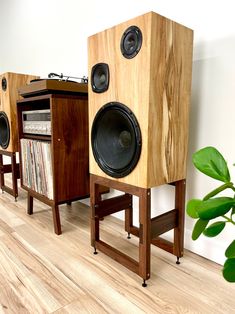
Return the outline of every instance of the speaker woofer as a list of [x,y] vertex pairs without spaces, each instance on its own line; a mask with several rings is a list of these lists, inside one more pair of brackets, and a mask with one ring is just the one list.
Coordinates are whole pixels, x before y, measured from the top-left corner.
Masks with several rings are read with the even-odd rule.
[[7,79],[4,77],[3,76],[1,84],[3,92],[4,91],[6,91],[7,87]]
[[97,113],[93,122],[91,133],[91,143],[94,157],[100,168],[111,177],[120,178],[130,174],[138,162],[140,156],[142,143],[141,140],[141,131],[138,123],[133,113],[127,106],[117,102],[111,102],[102,107]]
[[109,68],[108,64],[104,63],[98,63],[92,67],[91,80],[91,82],[92,90],[97,93],[101,93],[107,90],[109,86]]
[[133,58],[137,55],[141,48],[142,44],[142,33],[140,29],[136,26],[130,26],[130,27],[126,29],[122,36],[120,45],[121,51],[124,57],[129,59]]
[[10,140],[10,130],[9,121],[7,116],[5,112],[1,111],[0,114],[0,146],[4,149],[6,149],[8,147]]

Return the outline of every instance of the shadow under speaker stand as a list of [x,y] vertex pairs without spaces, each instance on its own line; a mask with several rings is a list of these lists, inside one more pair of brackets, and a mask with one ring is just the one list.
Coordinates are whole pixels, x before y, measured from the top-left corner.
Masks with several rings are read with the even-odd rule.
[[[91,77],[89,88],[90,165],[91,181],[91,204],[92,208],[91,231],[91,242],[94,249],[98,248],[138,274],[144,279],[143,286],[146,286],[145,280],[150,278],[150,243],[155,244],[177,256],[177,264],[183,253],[185,186],[187,153],[188,147],[188,131],[189,105],[191,90],[193,31],[186,27],[153,12],[150,12],[89,37],[88,42],[88,55],[89,73]],[[130,260],[130,258],[102,241],[99,234],[99,219],[121,210],[126,210],[126,217],[125,221],[126,231],[139,237],[139,262]],[[151,188],[159,186],[169,184],[175,186],[175,208],[164,214],[151,219],[150,211],[151,195]],[[121,191],[126,194],[113,199],[105,200],[99,199],[97,187],[101,184]],[[105,64],[108,75],[100,74],[100,79],[107,88],[100,92],[96,92],[93,87],[95,82],[93,72],[99,64]],[[134,227],[132,221],[132,195],[139,196],[139,227]],[[170,243],[160,239],[159,235],[174,228],[174,242]]]

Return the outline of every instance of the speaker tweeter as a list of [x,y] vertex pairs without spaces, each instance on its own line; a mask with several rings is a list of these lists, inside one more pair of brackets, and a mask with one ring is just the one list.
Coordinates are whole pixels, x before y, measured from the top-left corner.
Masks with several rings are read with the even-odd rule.
[[2,90],[5,91],[6,91],[7,87],[7,81],[5,77],[3,77],[2,80],[1,84],[2,86]]
[[136,26],[130,26],[130,27],[126,29],[122,36],[120,45],[121,51],[124,57],[129,59],[133,58],[137,55],[141,48],[142,44],[142,33],[140,29]]
[[139,125],[132,111],[126,106],[117,102],[110,102],[101,108],[97,113],[93,122],[91,134],[91,139],[93,154],[96,161],[103,171],[110,176],[117,178],[124,177],[132,171],[138,162],[141,151],[141,133]]
[[108,64],[104,63],[99,63],[95,65],[92,67],[91,79],[92,90],[97,93],[101,93],[106,91],[107,89],[108,91],[109,83],[109,68]]

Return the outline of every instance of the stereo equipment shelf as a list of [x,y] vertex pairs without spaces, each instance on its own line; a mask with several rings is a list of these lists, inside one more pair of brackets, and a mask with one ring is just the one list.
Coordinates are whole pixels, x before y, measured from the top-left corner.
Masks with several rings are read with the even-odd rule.
[[[64,203],[71,204],[72,201],[78,200],[89,196],[89,180],[88,157],[88,98],[87,94],[79,95],[57,94],[48,94],[46,95],[36,96],[23,99],[17,102],[17,108],[19,132],[19,142],[24,144],[25,146],[20,147],[20,161],[21,185],[28,193],[28,206],[27,210],[28,214],[33,214],[33,197],[52,207],[54,227],[55,234],[61,234],[61,226],[58,205]],[[43,150],[43,143],[49,143],[51,159],[52,181],[52,185],[53,195],[51,200],[47,195],[37,192],[35,188],[35,184],[30,186],[26,183],[26,173],[23,164],[29,167],[26,169],[33,169],[26,163],[30,161],[22,155],[26,153],[25,152],[32,155],[32,151],[35,155],[30,157],[36,168],[34,175],[29,174],[29,181],[36,178],[37,183],[36,187],[38,188],[42,182],[47,183],[47,175],[42,161],[46,155],[38,156],[37,152]],[[23,129],[22,112],[43,110],[50,109],[51,125],[51,135],[31,134],[26,134]],[[31,151],[27,145],[32,145]],[[36,146],[39,151],[34,151]]]
[[49,141],[51,140],[51,136],[45,135],[39,135],[29,134],[23,133],[23,138],[28,139],[33,139],[38,140]]

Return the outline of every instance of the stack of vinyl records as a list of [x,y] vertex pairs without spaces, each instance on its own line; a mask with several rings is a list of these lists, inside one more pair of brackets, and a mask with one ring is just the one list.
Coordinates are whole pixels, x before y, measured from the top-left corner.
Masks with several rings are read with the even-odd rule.
[[41,141],[28,139],[20,139],[21,150],[23,182],[23,185],[45,196],[50,199],[53,199],[53,183],[51,155],[51,150],[50,143],[45,141]]

